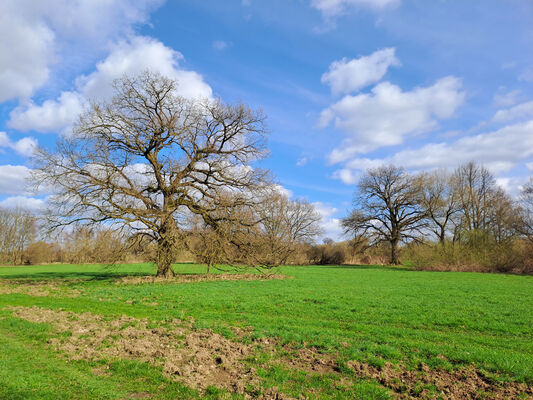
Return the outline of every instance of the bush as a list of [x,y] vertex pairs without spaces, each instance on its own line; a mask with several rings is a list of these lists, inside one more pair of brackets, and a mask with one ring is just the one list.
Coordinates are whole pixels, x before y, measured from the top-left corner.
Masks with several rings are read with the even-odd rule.
[[448,242],[443,244],[435,243],[410,244],[403,249],[405,262],[419,269],[426,270],[449,271],[489,272],[510,273],[533,273],[533,244],[519,239],[506,241],[499,243],[477,237],[473,239],[454,243]]

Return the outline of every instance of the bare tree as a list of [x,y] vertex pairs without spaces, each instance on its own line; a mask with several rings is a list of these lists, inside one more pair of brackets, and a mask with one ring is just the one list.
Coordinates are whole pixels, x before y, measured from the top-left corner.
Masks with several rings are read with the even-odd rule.
[[424,209],[421,205],[420,178],[409,175],[403,168],[390,165],[368,170],[360,179],[354,201],[354,208],[349,216],[343,219],[342,224],[346,233],[352,233],[355,237],[367,236],[374,245],[381,242],[389,243],[391,251],[390,260],[392,264],[399,264],[398,246],[401,241],[417,240],[419,231],[426,225]]
[[243,264],[263,268],[271,268],[285,263],[301,244],[312,243],[321,230],[319,223],[321,217],[319,213],[315,211],[314,206],[303,200],[292,200],[274,190],[269,190],[257,203],[256,207],[244,209],[240,207],[232,209],[232,216],[225,218],[225,222],[213,228],[197,218],[196,224],[195,235],[191,235],[189,242],[189,249],[201,260],[208,265],[208,273],[211,266],[222,263],[227,264]]
[[[100,224],[149,237],[157,243],[157,276],[173,276],[172,263],[189,214],[196,215],[215,230],[225,218],[222,209],[253,204],[256,199],[250,194],[268,184],[268,173],[252,167],[252,163],[266,155],[263,115],[243,105],[225,105],[221,101],[203,100],[188,100],[178,95],[178,82],[149,72],[131,77],[126,76],[114,82],[114,96],[110,102],[94,102],[80,118],[71,135],[60,139],[54,152],[40,149],[35,159],[35,171],[33,176],[37,184],[52,187],[57,191],[52,198],[49,213],[49,226],[53,229],[76,223]],[[232,194],[232,204],[227,203],[228,192]]]
[[15,265],[23,262],[24,249],[34,240],[36,232],[36,219],[30,212],[21,208],[14,209],[0,209],[0,256],[6,261]]
[[429,222],[429,228],[436,236],[440,243],[444,243],[446,239],[446,235],[449,230],[451,223],[455,223],[453,219],[460,210],[460,200],[454,176],[443,170],[438,170],[432,173],[421,173],[421,201]]
[[457,187],[458,195],[460,203],[460,209],[462,216],[462,229],[466,231],[486,231],[488,226],[489,204],[496,189],[496,182],[494,177],[489,170],[484,167],[473,162],[469,162],[458,167],[454,173],[454,177]]
[[313,243],[315,238],[322,232],[319,223],[322,217],[315,209],[313,205],[302,199],[291,200],[286,196],[273,191],[261,204],[258,210],[260,228],[256,237],[257,247],[251,254],[255,254],[254,264],[273,266],[285,263],[296,250],[296,245],[304,243]]
[[517,229],[519,233],[533,243],[533,177],[530,177],[529,181],[523,186],[520,196],[521,209],[520,211],[521,217],[518,222]]

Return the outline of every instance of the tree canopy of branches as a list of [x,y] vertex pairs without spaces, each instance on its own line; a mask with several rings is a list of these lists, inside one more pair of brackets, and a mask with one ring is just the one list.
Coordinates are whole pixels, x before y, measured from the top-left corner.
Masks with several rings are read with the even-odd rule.
[[401,241],[417,240],[417,234],[425,225],[425,212],[421,204],[420,179],[411,176],[402,168],[390,165],[368,170],[361,178],[354,200],[354,207],[349,216],[341,220],[346,233],[351,233],[356,237],[367,236],[372,243],[388,242],[391,250],[390,260],[392,264],[399,264],[398,246]]
[[114,82],[114,96],[109,102],[93,102],[81,116],[71,135],[59,140],[55,150],[40,149],[35,159],[34,179],[37,184],[53,188],[56,194],[51,198],[48,216],[49,227],[54,229],[73,224],[102,224],[142,236],[147,236],[157,243],[157,276],[173,276],[172,264],[184,224],[193,214],[215,230],[230,217],[239,222],[235,214],[225,210],[254,208],[257,204],[257,193],[270,184],[268,173],[251,165],[266,155],[264,118],[260,112],[253,111],[244,105],[229,105],[213,100],[191,100],[178,96],[178,82],[156,74],[146,72],[137,76],[126,76]]
[[196,217],[194,234],[190,237],[189,248],[200,260],[207,264],[208,269],[216,264],[238,264],[264,268],[271,268],[287,262],[289,258],[296,250],[299,245],[313,243],[316,236],[322,232],[319,224],[321,217],[311,204],[303,200],[291,200],[273,188],[265,193],[263,197],[254,209],[233,209],[234,217],[241,221],[250,221],[249,223],[233,224],[231,218],[214,228]]
[[432,233],[434,233],[441,244],[444,243],[451,224],[455,224],[455,217],[460,210],[459,194],[454,175],[451,174],[444,170],[439,170],[432,173],[421,173],[421,201],[428,220],[428,226]]

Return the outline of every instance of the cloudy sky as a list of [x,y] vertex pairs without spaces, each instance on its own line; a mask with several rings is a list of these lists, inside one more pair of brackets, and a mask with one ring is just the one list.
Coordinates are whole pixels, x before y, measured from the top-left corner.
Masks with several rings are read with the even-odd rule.
[[0,4],[0,207],[23,205],[37,210],[45,204],[47,192],[34,193],[24,180],[31,168],[31,156],[34,146],[53,146],[58,135],[66,135],[87,100],[109,98],[112,79],[151,68],[178,80],[183,96],[218,97],[229,102],[244,102],[268,115],[270,157],[261,164],[274,172],[280,184],[294,196],[312,201],[322,214],[327,235],[339,238],[338,220],[348,212],[357,179],[366,168],[392,162],[412,170],[455,167],[460,163],[474,160],[484,164],[498,177],[498,182],[513,194],[533,171],[533,3],[529,0],[426,1],[422,0],[171,0],[42,0],[3,0]]

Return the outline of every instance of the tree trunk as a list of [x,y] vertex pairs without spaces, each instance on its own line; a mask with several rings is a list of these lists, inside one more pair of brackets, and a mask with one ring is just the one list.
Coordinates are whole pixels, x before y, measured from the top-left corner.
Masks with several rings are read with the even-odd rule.
[[399,265],[400,263],[400,261],[398,257],[398,241],[397,239],[394,239],[390,241],[391,246],[391,264],[394,265]]
[[173,277],[175,274],[172,268],[172,264],[174,260],[175,251],[172,244],[165,240],[158,243],[157,258],[157,277]]
[[158,277],[173,277],[175,274],[172,268],[172,264],[175,260],[177,240],[177,228],[176,223],[173,217],[169,216],[160,229],[160,240],[158,241],[157,258],[157,267],[158,267],[156,275]]

